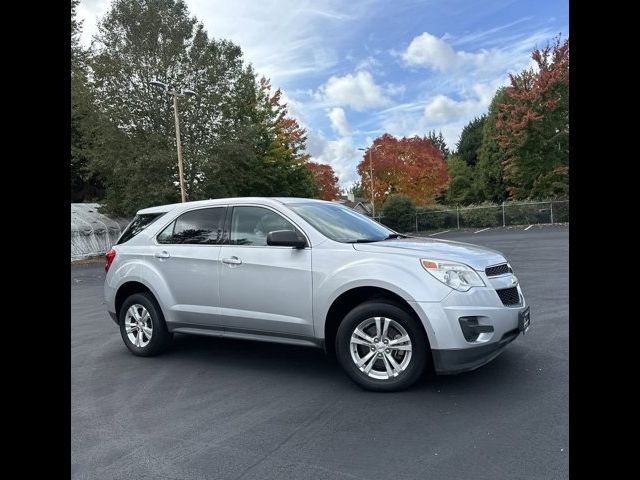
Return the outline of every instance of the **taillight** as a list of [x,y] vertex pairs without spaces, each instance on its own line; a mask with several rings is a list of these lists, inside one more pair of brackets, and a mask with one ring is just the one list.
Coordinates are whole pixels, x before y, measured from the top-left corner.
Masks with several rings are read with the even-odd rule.
[[105,266],[105,272],[109,272],[108,271],[116,255],[116,251],[114,249],[110,249],[106,254],[105,257],[106,261]]

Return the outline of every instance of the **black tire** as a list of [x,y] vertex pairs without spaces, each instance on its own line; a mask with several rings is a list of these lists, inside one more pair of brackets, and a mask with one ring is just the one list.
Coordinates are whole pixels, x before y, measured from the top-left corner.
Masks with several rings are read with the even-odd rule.
[[[416,321],[414,317],[398,305],[382,300],[375,300],[366,302],[356,307],[347,314],[339,326],[336,337],[336,357],[347,375],[357,384],[366,390],[375,391],[397,391],[405,389],[414,384],[422,375],[427,365],[430,352],[427,337],[421,325]],[[350,343],[352,335],[357,326],[371,317],[386,317],[398,323],[407,333],[411,342],[411,356],[404,370],[398,376],[385,379],[372,378],[362,371],[356,364],[352,356]]]
[[[134,355],[147,357],[159,354],[166,350],[169,346],[174,335],[168,332],[162,312],[153,295],[145,292],[146,293],[136,293],[128,297],[123,303],[119,313],[119,325],[122,338],[126,346]],[[129,308],[134,305],[140,305],[146,309],[151,318],[152,330],[151,337],[145,346],[136,346],[130,339],[126,331],[125,321]]]

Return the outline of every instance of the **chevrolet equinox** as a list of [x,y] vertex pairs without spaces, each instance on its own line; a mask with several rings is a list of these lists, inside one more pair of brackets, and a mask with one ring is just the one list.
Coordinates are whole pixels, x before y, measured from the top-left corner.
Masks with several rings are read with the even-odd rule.
[[230,198],[159,206],[140,210],[106,257],[105,295],[108,312],[118,325],[125,345],[136,356],[156,355],[167,348],[175,332],[321,347],[335,355],[347,375],[364,389],[382,391],[400,390],[416,382],[429,364],[437,374],[451,374],[475,369],[498,356],[507,344],[529,328],[529,309],[510,265],[501,253],[487,248],[459,242],[412,237],[394,231],[338,203],[298,198]]

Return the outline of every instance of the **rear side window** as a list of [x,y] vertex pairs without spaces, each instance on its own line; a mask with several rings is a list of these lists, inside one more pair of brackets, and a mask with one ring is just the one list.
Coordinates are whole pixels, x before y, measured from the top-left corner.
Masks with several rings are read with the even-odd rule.
[[186,212],[169,225],[158,235],[157,240],[159,244],[217,244],[222,243],[223,237],[223,228],[225,217],[226,207],[200,209]]
[[155,213],[141,214],[137,215],[124,231],[118,240],[117,244],[121,244],[126,242],[137,235],[141,232],[152,223],[166,212]]

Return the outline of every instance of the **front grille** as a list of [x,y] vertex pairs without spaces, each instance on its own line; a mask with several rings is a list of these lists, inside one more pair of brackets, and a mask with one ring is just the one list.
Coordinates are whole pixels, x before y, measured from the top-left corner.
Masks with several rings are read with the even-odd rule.
[[513,288],[500,289],[496,291],[500,298],[502,302],[505,306],[510,305],[519,305],[520,301],[519,295],[517,287],[511,287]]
[[487,267],[485,270],[486,275],[489,277],[501,275],[509,273],[512,273],[512,269],[505,263],[503,264]]

